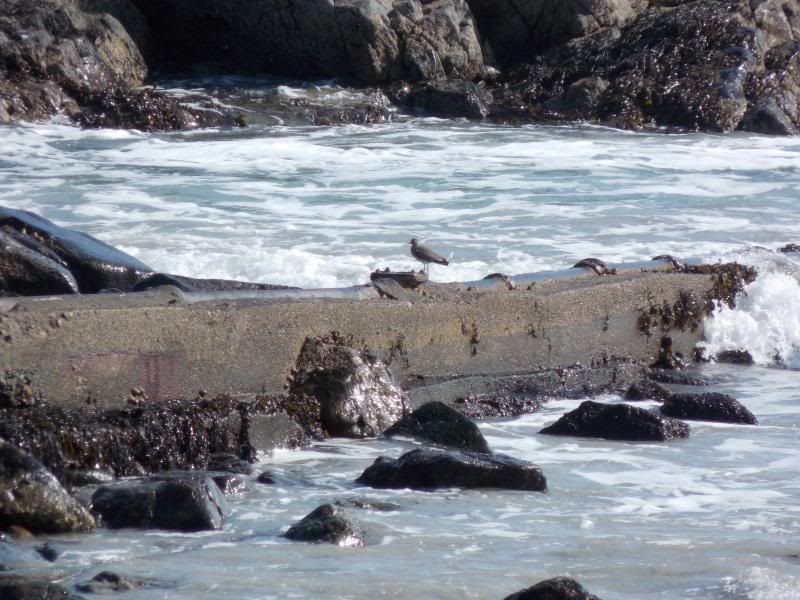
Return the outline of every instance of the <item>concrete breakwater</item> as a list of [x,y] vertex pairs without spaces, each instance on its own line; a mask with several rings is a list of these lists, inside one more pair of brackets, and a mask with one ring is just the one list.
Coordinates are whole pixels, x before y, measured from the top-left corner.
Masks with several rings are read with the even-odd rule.
[[663,336],[671,336],[674,351],[689,357],[702,334],[701,320],[707,303],[721,298],[734,282],[726,280],[725,269],[674,269],[670,264],[655,260],[648,268],[617,269],[616,274],[600,276],[588,269],[519,278],[513,290],[501,280],[487,280],[488,285],[428,283],[414,290],[395,289],[393,298],[381,291],[381,284],[335,291],[292,290],[204,293],[183,293],[170,285],[141,293],[12,298],[0,300],[0,370],[28,373],[36,393],[65,406],[77,407],[92,403],[109,408],[124,406],[133,389],[151,401],[194,397],[200,390],[209,394],[282,394],[307,337],[334,335],[354,348],[364,349],[388,364],[396,380],[404,387],[472,375],[507,375],[576,364],[601,365],[616,356],[649,363],[656,359]]

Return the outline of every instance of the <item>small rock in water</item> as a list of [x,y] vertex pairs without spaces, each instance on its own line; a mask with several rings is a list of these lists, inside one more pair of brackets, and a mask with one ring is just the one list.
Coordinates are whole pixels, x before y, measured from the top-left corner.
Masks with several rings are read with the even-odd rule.
[[448,451],[431,448],[418,448],[396,459],[381,456],[355,481],[377,488],[396,488],[431,489],[455,487],[470,488],[497,488],[543,492],[547,490],[546,480],[540,468],[533,464],[504,455],[494,455],[461,451]]
[[546,434],[598,438],[622,441],[662,441],[688,437],[690,428],[687,424],[672,418],[658,415],[644,409],[626,404],[605,404],[587,400],[574,410],[567,413],[554,423],[539,432]]
[[757,425],[757,419],[750,411],[735,399],[728,395],[714,392],[701,394],[674,394],[667,398],[661,407],[662,414],[672,417],[694,420],[735,423]]
[[717,353],[715,357],[717,362],[724,363],[744,365],[754,365],[754,360],[751,354],[745,350],[728,350]]
[[249,475],[253,473],[254,467],[248,462],[230,453],[216,453],[211,455],[208,466],[208,471],[219,471],[245,475]]
[[436,401],[426,403],[401,419],[384,432],[385,436],[390,437],[399,435],[419,438],[437,445],[483,453],[490,453],[489,446],[477,425],[471,420],[442,402]]
[[46,560],[50,562],[54,562],[60,554],[58,550],[49,543],[46,543],[35,547],[36,552]]
[[118,592],[129,591],[153,586],[153,582],[144,579],[134,578],[108,571],[102,571],[96,575],[89,581],[77,584],[76,588],[79,592],[86,593],[96,593],[103,594],[113,592]]
[[654,381],[648,380],[641,380],[630,385],[624,395],[624,399],[628,401],[655,400],[665,400],[672,392],[663,386]]
[[314,510],[301,520],[290,527],[284,535],[289,540],[322,543],[330,543],[341,546],[364,546],[365,544],[362,528],[353,518],[339,508],[331,504],[324,504]]
[[596,596],[588,592],[582,585],[573,579],[565,577],[558,577],[540,582],[531,587],[507,596],[504,600],[601,600]]
[[338,506],[343,507],[349,506],[360,509],[367,510],[381,511],[390,512],[400,510],[401,506],[397,504],[389,502],[376,501],[365,498],[347,498],[338,500],[334,503]]
[[271,471],[264,471],[256,478],[256,482],[264,484],[275,484],[276,482],[273,475]]

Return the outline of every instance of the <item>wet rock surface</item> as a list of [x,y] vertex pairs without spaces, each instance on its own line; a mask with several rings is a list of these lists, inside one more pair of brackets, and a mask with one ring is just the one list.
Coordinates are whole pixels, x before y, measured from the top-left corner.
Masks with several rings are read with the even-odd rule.
[[155,582],[151,580],[127,576],[110,571],[102,571],[96,575],[89,581],[79,583],[75,586],[76,590],[83,593],[100,594],[106,594],[114,592],[122,592],[155,587],[161,587]]
[[71,497],[54,476],[34,457],[0,438],[0,529],[4,530],[14,526],[22,527],[33,533],[58,533],[89,530],[95,527],[94,519],[78,501]]
[[284,535],[288,540],[318,543],[329,543],[341,546],[365,546],[364,534],[358,522],[340,508],[332,504],[324,504],[314,510],[301,520],[291,526]]
[[507,596],[504,600],[601,600],[596,596],[588,592],[582,585],[573,579],[566,577],[556,577],[538,583],[531,587]]
[[385,431],[383,435],[387,437],[400,436],[414,437],[441,446],[483,453],[491,453],[488,444],[475,423],[454,409],[441,402],[430,402],[418,408],[401,419]]
[[101,518],[103,524],[113,529],[126,527],[151,528],[185,531],[215,530],[221,528],[227,505],[221,492],[212,479],[170,478],[163,480],[124,482],[98,488],[92,498],[92,508]]
[[[286,447],[296,447],[308,444],[309,438],[298,424],[286,412],[287,400],[283,398],[236,399],[221,396],[216,398],[160,402],[107,410],[91,407],[72,410],[53,405],[43,400],[32,406],[21,408],[0,408],[0,436],[32,453],[60,478],[67,471],[101,468],[120,476],[140,475],[173,469],[206,469],[213,454],[221,452],[254,461],[258,452],[269,452],[278,443]],[[300,411],[303,405],[290,405],[293,410]],[[283,426],[285,422],[293,426],[288,429]],[[272,420],[280,417],[276,426]]]
[[340,339],[334,335],[322,338],[316,337],[306,339],[300,352],[289,390],[292,397],[312,397],[319,403],[321,428],[329,435],[357,438],[374,437],[392,425],[404,414],[406,403],[405,394],[393,381],[385,365],[365,352],[360,352],[349,345],[352,341]]
[[499,488],[542,492],[547,490],[546,480],[539,466],[504,455],[492,455],[480,453],[423,448],[413,450],[396,459],[380,456],[355,482],[377,488],[393,488],[434,489],[451,487],[474,488]]
[[0,598],[7,600],[81,600],[81,597],[72,593],[60,585],[49,581],[23,577],[18,575],[0,574]]
[[666,399],[660,409],[663,414],[670,417],[693,420],[735,423],[756,425],[758,422],[755,416],[744,406],[731,396],[721,393],[712,392],[700,394],[673,394]]
[[585,401],[576,409],[567,413],[550,426],[544,428],[539,432],[543,434],[598,438],[622,441],[665,441],[689,436],[689,425],[672,418],[658,415],[644,409],[626,404],[605,404],[593,401]]
[[185,292],[256,290],[300,289],[288,286],[216,279],[201,279],[161,273],[155,273],[139,282],[130,289],[134,292],[143,291],[163,285],[171,285]]
[[657,400],[662,401],[669,397],[673,393],[663,385],[651,380],[644,379],[632,384],[625,392],[623,398],[627,401]]

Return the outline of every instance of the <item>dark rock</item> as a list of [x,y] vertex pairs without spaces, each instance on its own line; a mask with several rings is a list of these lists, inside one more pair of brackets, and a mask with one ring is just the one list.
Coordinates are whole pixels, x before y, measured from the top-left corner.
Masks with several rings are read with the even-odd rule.
[[289,540],[319,543],[330,543],[341,546],[361,546],[365,545],[364,535],[359,524],[345,512],[331,504],[325,504],[320,506],[292,526],[284,535]]
[[238,474],[249,475],[253,473],[254,467],[248,462],[235,455],[228,453],[215,453],[210,456],[208,465],[208,469],[214,471],[220,471]]
[[773,98],[768,98],[762,103],[752,107],[745,115],[739,127],[741,130],[756,133],[771,135],[797,135],[798,130],[789,117],[778,105]]
[[36,397],[31,386],[32,382],[29,376],[25,373],[10,371],[0,372],[0,408],[17,408],[30,406],[36,403]]
[[78,591],[84,593],[95,593],[102,594],[114,592],[121,592],[153,587],[157,587],[154,581],[121,575],[110,571],[102,571],[96,575],[90,580],[85,582],[79,583],[75,586]]
[[488,115],[492,99],[491,95],[480,89],[472,81],[454,80],[437,80],[425,82],[414,86],[400,99],[403,105],[435,115],[454,117],[464,117],[472,119],[482,119]]
[[503,600],[599,600],[599,598],[585,590],[578,582],[570,578],[564,577],[558,577],[540,582],[531,587],[508,596]]
[[42,254],[15,239],[17,235],[13,232],[4,232],[0,224],[0,295],[27,295],[72,294],[79,293],[78,285],[70,271],[58,261]]
[[370,83],[401,79],[419,80],[446,77],[475,78],[483,69],[483,60],[471,13],[464,0],[433,2],[414,0],[398,0],[331,3],[312,0],[298,0],[279,6],[271,2],[252,2],[244,6],[232,5],[226,0],[135,0],[135,4],[148,18],[165,54],[164,59],[180,69],[196,69],[204,64],[216,72],[261,73],[281,74],[299,78],[347,77]]
[[401,506],[397,504],[389,502],[376,501],[365,498],[347,498],[338,500],[334,503],[338,506],[343,507],[351,507],[366,510],[389,512],[400,510]]
[[800,253],[800,244],[790,243],[778,249],[778,252],[785,253]]
[[323,428],[329,435],[359,438],[376,436],[395,422],[403,415],[406,402],[404,393],[393,381],[385,365],[379,361],[370,361],[366,354],[350,347],[334,336],[326,338],[306,338],[297,361],[296,372],[290,384],[290,394],[295,397],[309,396],[318,400],[320,408],[320,421]]
[[271,471],[265,471],[258,475],[256,479],[257,482],[263,484],[275,484],[276,482],[273,475]]
[[380,457],[355,481],[377,488],[395,488],[432,489],[452,487],[473,488],[499,488],[546,492],[546,480],[540,468],[533,464],[503,455],[493,455],[459,451],[447,451],[429,448],[420,448],[407,453],[397,459]]
[[73,594],[59,585],[48,581],[22,577],[15,575],[8,575],[0,574],[0,597],[4,600],[81,600],[81,597]]
[[540,411],[545,400],[539,397],[526,395],[522,393],[516,394],[489,393],[489,394],[468,395],[454,399],[455,405],[459,411],[469,418],[479,420],[500,417],[515,417]]
[[713,392],[701,394],[674,394],[667,398],[661,407],[661,412],[665,415],[672,417],[694,420],[749,424],[754,425],[758,424],[756,417],[745,407],[730,395]]
[[672,338],[664,335],[661,339],[658,357],[655,362],[649,366],[654,369],[663,369],[668,370],[677,369],[681,369],[687,366],[681,355],[673,351],[672,344]]
[[655,400],[665,400],[672,392],[663,386],[651,380],[641,380],[632,384],[626,391],[623,398],[628,401]]
[[626,404],[605,404],[592,401],[585,401],[576,409],[567,413],[554,423],[539,432],[545,434],[600,438],[624,441],[661,441],[689,437],[689,426],[678,420],[657,415],[644,409]]
[[[224,496],[241,493],[245,488],[245,484],[244,480],[232,473],[200,470],[172,470],[153,474],[150,479],[156,481],[192,480],[200,483],[206,485],[208,479],[212,480],[216,485],[219,490]],[[226,514],[227,513],[226,502],[217,492],[213,487],[208,486],[210,491],[216,502]]]
[[43,256],[56,261],[68,269],[73,275],[81,293],[95,293],[104,288],[118,287],[126,290],[151,273],[151,269],[136,259],[85,233],[63,228],[31,212],[0,207],[0,230],[9,235],[13,236],[20,242]]
[[154,528],[185,531],[195,531],[219,529],[222,524],[226,504],[220,490],[210,478],[202,481],[194,479],[169,479],[164,481],[127,482],[98,488],[92,498],[93,510],[100,515],[104,524],[113,529],[125,527]]
[[701,377],[683,372],[657,369],[650,369],[647,374],[647,378],[653,381],[666,384],[698,386],[705,386],[709,384],[707,380]]
[[57,533],[89,530],[95,528],[94,520],[87,510],[68,494],[54,476],[37,460],[27,453],[0,439],[0,490],[5,490],[0,496],[0,530],[7,529],[12,526],[24,527],[34,533]]
[[717,362],[724,363],[744,365],[750,365],[754,364],[754,360],[752,356],[747,350],[728,350],[717,353],[714,358],[715,358]]
[[385,431],[384,436],[390,437],[399,435],[419,438],[437,445],[483,453],[491,453],[488,444],[475,423],[454,409],[441,402],[434,401],[423,405],[404,417]]
[[57,558],[62,553],[49,543],[45,543],[35,547],[36,552],[43,558],[50,562],[54,562]]
[[245,282],[229,280],[213,279],[199,279],[182,276],[160,273],[156,273],[147,277],[131,288],[133,292],[142,291],[163,285],[172,285],[185,292],[216,291],[261,290],[288,289],[300,289],[289,286]]
[[214,482],[220,490],[225,496],[239,494],[244,492],[246,487],[245,481],[239,477],[229,473],[214,473],[212,472],[207,474]]

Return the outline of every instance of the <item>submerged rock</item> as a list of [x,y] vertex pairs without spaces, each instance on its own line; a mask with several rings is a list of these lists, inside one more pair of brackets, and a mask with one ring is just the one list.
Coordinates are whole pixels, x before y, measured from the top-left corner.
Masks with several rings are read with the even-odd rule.
[[496,455],[459,451],[450,451],[428,448],[420,448],[407,453],[397,459],[379,457],[355,482],[377,488],[397,488],[432,489],[453,487],[472,488],[499,488],[543,492],[547,490],[546,480],[540,468],[533,464],[504,455]]
[[352,348],[336,337],[319,338],[310,336],[305,341],[298,357],[295,374],[290,386],[290,393],[296,397],[309,396],[319,401],[321,426],[328,435],[357,438],[374,437],[397,421],[403,415],[406,404],[405,394],[393,381],[386,367],[382,362]]
[[755,416],[745,407],[734,398],[726,394],[713,392],[701,394],[674,394],[668,397],[661,406],[662,414],[672,417],[694,420],[724,422],[756,425],[758,422]]
[[75,586],[78,591],[84,593],[90,593],[105,594],[113,592],[121,592],[134,590],[151,587],[158,587],[154,581],[123,575],[110,571],[101,571],[90,580],[85,582],[79,583]]
[[592,401],[585,401],[576,409],[567,413],[550,426],[544,428],[539,432],[544,434],[599,438],[623,441],[664,441],[689,436],[689,425],[672,418],[657,415],[644,409],[626,404],[605,404]]
[[341,546],[365,546],[364,534],[361,527],[353,518],[336,506],[329,504],[324,504],[314,510],[301,520],[291,526],[284,536],[289,540],[319,543],[329,543]]
[[484,119],[489,113],[489,108],[492,102],[492,95],[482,90],[471,81],[453,80],[436,80],[421,83],[413,86],[400,96],[396,96],[400,104],[407,107],[419,110],[435,115],[451,117],[462,117],[474,119]]
[[418,438],[442,446],[483,453],[491,453],[488,444],[475,423],[454,409],[441,402],[435,401],[423,405],[404,417],[385,431],[384,436],[390,437],[399,435]]
[[134,481],[99,487],[92,497],[92,507],[101,517],[104,524],[113,529],[126,527],[151,528],[186,531],[218,530],[222,525],[226,504],[221,492],[211,479],[207,478],[201,481],[196,479],[170,479],[163,481]]
[[573,579],[566,577],[556,577],[538,583],[531,587],[507,596],[504,600],[600,600],[598,597],[584,589],[582,585]]
[[29,454],[0,439],[0,530],[5,530],[13,526],[22,527],[34,533],[58,533],[89,530],[95,528],[95,522],[91,515],[78,501],[71,497],[54,476],[37,460]]
[[24,577],[16,575],[0,574],[0,597],[4,600],[81,600],[80,596],[73,594],[58,584],[45,580]]

